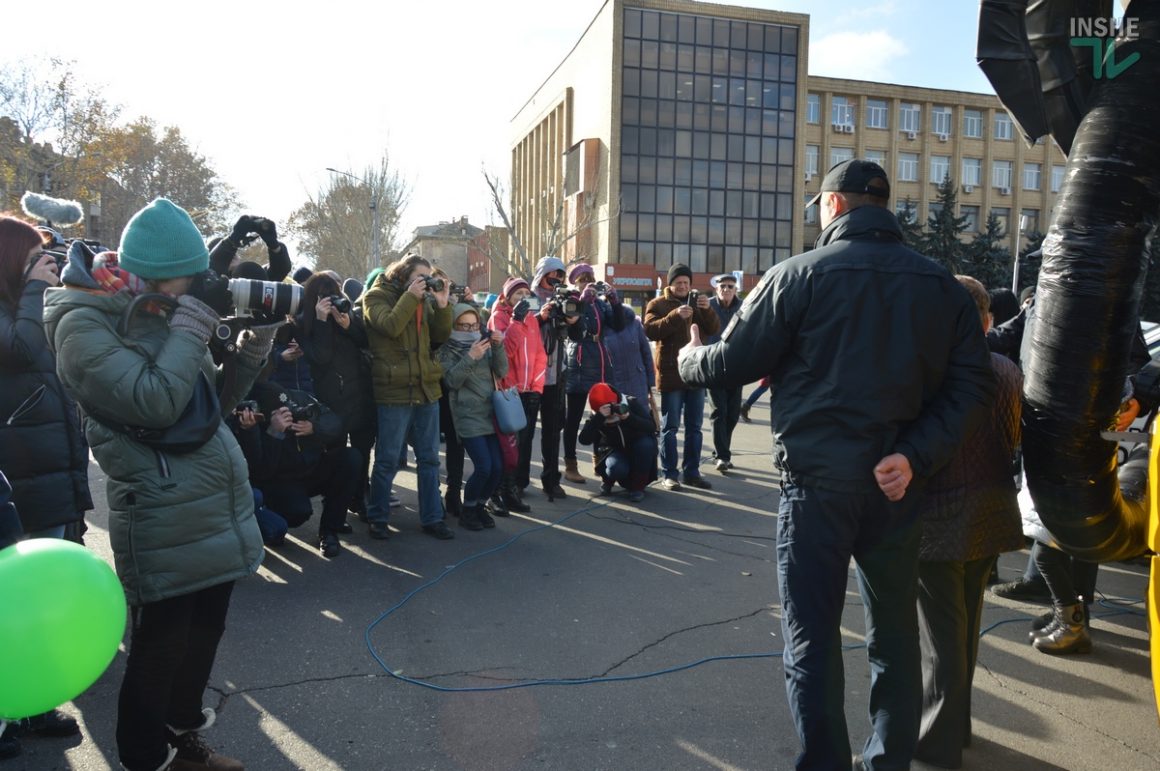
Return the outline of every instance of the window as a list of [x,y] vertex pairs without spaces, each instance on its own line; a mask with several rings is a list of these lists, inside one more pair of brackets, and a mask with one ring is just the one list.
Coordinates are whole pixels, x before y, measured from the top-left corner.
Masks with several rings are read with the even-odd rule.
[[854,124],[853,113],[853,106],[848,98],[843,96],[834,96],[831,105],[831,124],[844,126]]
[[804,214],[804,220],[806,224],[816,224],[818,221],[818,214],[819,206],[815,204],[811,206],[810,202],[813,197],[812,195],[807,194],[804,199],[806,204]]
[[930,220],[937,220],[943,209],[942,203],[936,202],[930,202],[928,205],[928,215]]
[[816,145],[806,145],[805,158],[805,172],[807,176],[815,176],[819,174],[819,159],[820,147]]
[[920,106],[916,104],[902,103],[900,106],[900,130],[907,132],[919,132],[921,125],[921,110]]
[[950,156],[932,155],[930,159],[930,183],[938,185],[949,175]]
[[811,92],[807,97],[807,103],[806,118],[808,123],[812,124],[816,124],[820,123],[820,96]]
[[997,140],[1012,140],[1012,123],[1009,114],[1004,111],[996,111],[994,118],[994,138]]
[[876,163],[884,169],[886,169],[886,151],[880,150],[866,150],[864,153],[864,158],[869,161]]
[[999,228],[1000,233],[1005,234],[1009,233],[1010,219],[1010,209],[1006,207],[991,208],[991,215],[996,218]]
[[853,159],[854,155],[854,148],[844,147],[831,147],[830,168],[840,163]]
[[869,99],[867,102],[865,125],[869,128],[888,129],[888,109],[886,100]]
[[906,224],[912,222],[916,219],[916,213],[914,203],[908,199],[904,199],[896,201],[895,213],[901,224]]
[[952,133],[951,128],[951,108],[947,106],[937,106],[932,109],[931,117],[932,121],[932,133],[941,136],[948,136]]
[[993,167],[993,184],[995,188],[1005,189],[1010,190],[1012,178],[1012,161],[995,161]]
[[1037,163],[1024,163],[1023,172],[1023,189],[1028,190],[1039,190],[1041,183],[1041,164]]
[[1064,177],[1065,166],[1061,165],[1053,165],[1051,172],[1051,192],[1058,193],[1061,189],[1063,183]]
[[965,186],[978,186],[981,182],[981,171],[982,160],[977,158],[963,158],[962,165],[962,184]]
[[1024,236],[1039,232],[1039,215],[1040,213],[1038,209],[1021,209],[1021,223]]
[[979,228],[979,221],[980,207],[971,205],[965,205],[960,207],[960,216],[965,219],[964,226],[966,232],[978,232]]
[[918,169],[919,155],[912,153],[899,153],[898,177],[899,181],[918,181]]
[[981,110],[964,110],[963,119],[963,136],[969,138],[983,138],[983,118]]

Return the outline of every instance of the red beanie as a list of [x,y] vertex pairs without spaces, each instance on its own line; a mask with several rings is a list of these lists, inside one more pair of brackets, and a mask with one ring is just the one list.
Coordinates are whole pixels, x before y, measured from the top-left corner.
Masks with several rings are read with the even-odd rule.
[[588,397],[589,405],[593,411],[598,411],[602,406],[619,402],[620,398],[616,391],[606,383],[601,382],[596,384],[590,389]]

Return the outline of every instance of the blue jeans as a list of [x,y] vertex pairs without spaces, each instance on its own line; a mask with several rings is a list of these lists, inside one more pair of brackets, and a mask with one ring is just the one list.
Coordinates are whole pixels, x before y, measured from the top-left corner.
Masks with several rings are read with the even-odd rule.
[[503,460],[498,439],[495,434],[460,439],[462,444],[473,465],[473,470],[464,487],[463,504],[467,506],[486,502],[499,486],[503,472]]
[[769,387],[763,385],[757,387],[744,402],[744,407],[748,409],[752,407],[760,398],[763,394],[767,392]]
[[921,525],[915,514],[920,491],[913,488],[902,501],[890,504],[880,492],[844,493],[798,486],[785,482],[779,502],[777,558],[782,607],[783,655],[787,694],[802,750],[796,761],[796,769],[849,769],[851,754],[843,704],[845,688],[840,631],[851,557],[855,560],[865,616],[867,652],[871,671],[869,709],[873,732],[864,745],[863,755],[869,768],[880,769],[909,769],[919,732],[922,680],[917,616],[918,548]]
[[627,450],[614,450],[605,459],[601,475],[605,481],[618,482],[631,491],[643,490],[654,475],[657,452],[657,444],[656,437],[652,435],[642,435],[633,441]]
[[701,427],[703,418],[705,397],[705,389],[683,389],[661,393],[662,435],[660,458],[665,478],[673,479],[678,477],[677,435],[680,429],[683,410],[685,431],[684,458],[681,469],[685,478],[695,478],[700,475],[699,466],[703,440]]
[[378,430],[371,484],[371,493],[367,508],[368,523],[387,523],[389,515],[389,498],[404,443],[409,444],[415,449],[419,490],[418,495],[421,522],[424,526],[442,521],[444,513],[439,491],[439,402],[418,405],[377,405]]

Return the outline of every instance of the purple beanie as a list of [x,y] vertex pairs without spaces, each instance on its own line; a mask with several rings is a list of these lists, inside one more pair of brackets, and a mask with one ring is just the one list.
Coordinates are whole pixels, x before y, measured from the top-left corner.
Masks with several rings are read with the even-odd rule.
[[586,273],[594,276],[594,269],[589,263],[578,263],[569,270],[568,277],[568,282],[573,285],[577,283],[578,277]]
[[526,280],[520,277],[511,277],[503,284],[502,291],[502,295],[505,299],[509,299],[514,291],[521,288],[530,290],[530,285]]

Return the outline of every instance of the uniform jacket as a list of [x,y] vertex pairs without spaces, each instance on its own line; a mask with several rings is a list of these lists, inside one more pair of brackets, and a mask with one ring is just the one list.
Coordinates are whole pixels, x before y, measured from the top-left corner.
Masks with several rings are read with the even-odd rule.
[[473,361],[465,350],[454,344],[443,344],[436,353],[444,368],[444,377],[448,390],[448,399],[456,434],[463,439],[495,433],[492,394],[495,390],[494,380],[504,377],[508,372],[508,363],[504,346],[493,344],[482,358]]
[[522,321],[517,321],[512,317],[513,307],[505,303],[497,302],[488,321],[488,328],[504,334],[504,348],[508,361],[508,371],[499,384],[504,388],[515,386],[520,393],[542,393],[545,382],[547,366],[547,357],[540,334],[540,327],[536,314],[529,312]]
[[444,342],[451,335],[452,309],[450,303],[442,309],[430,298],[418,299],[410,292],[389,281],[384,273],[377,278],[372,288],[361,296],[372,359],[372,377],[375,403],[386,405],[416,405],[438,401],[441,395],[442,368],[433,355],[432,346]]
[[711,307],[706,309],[695,308],[690,320],[682,319],[676,310],[687,303],[687,299],[679,299],[674,296],[670,287],[665,287],[662,296],[651,300],[645,308],[644,329],[649,340],[656,341],[655,362],[658,389],[663,392],[681,390],[689,387],[679,373],[677,363],[678,351],[690,341],[690,327],[692,323],[697,323],[703,339],[719,332],[718,316]]
[[0,468],[7,476],[13,488],[12,500],[21,514],[24,531],[33,532],[77,521],[93,506],[87,479],[88,453],[75,404],[65,391],[57,375],[55,358],[44,331],[43,300],[48,284],[41,280],[26,283],[16,308],[0,303]]
[[997,381],[996,397],[991,410],[978,429],[959,448],[948,463],[931,477],[926,486],[920,509],[923,524],[919,558],[929,561],[971,561],[1022,548],[1023,542],[1021,519],[1012,469],[1015,448],[1019,444],[1022,378],[1016,365],[1003,355],[992,353],[991,358]]
[[609,357],[611,375],[609,380],[618,392],[627,394],[646,404],[650,390],[655,386],[655,371],[652,350],[641,323],[629,307],[624,309],[626,322],[622,330],[608,332],[605,336],[604,345]]
[[799,484],[868,493],[877,490],[872,468],[888,453],[904,453],[917,477],[928,478],[940,468],[986,415],[994,395],[995,378],[976,307],[950,272],[904,245],[896,217],[885,209],[865,205],[835,219],[821,234],[815,249],[773,266],[746,300],[720,343],[694,350],[681,361],[681,374],[687,382],[730,389],[771,375],[775,458],[782,473]]
[[[254,517],[245,457],[224,420],[205,446],[184,455],[158,452],[86,416],[83,423],[94,457],[108,477],[109,532],[117,570],[131,605],[139,605],[186,594],[255,573],[263,556],[262,540]],[[46,329],[57,354],[57,368],[62,382],[84,409],[91,407],[110,419],[131,425],[162,428],[172,425],[186,407],[200,372],[213,380],[216,373],[208,347],[192,334],[170,331],[167,319],[152,313],[138,313],[124,338],[116,328],[132,299],[125,293],[110,295],[65,287],[48,291],[45,302]],[[258,368],[245,365],[239,357],[232,385],[219,395],[223,412],[230,412],[258,375]]]

